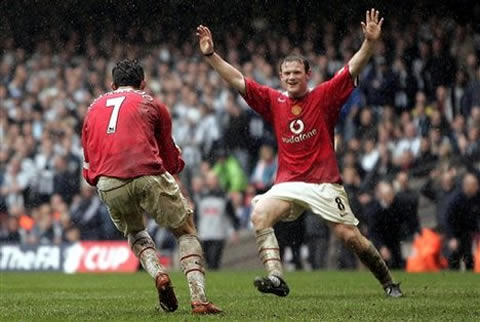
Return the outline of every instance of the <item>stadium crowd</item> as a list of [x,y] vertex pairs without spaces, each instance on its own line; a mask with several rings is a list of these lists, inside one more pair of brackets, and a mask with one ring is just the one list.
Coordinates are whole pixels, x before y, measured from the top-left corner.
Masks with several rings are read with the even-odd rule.
[[[71,31],[66,35],[54,31],[47,38],[35,40],[32,50],[23,48],[12,38],[2,37],[0,63],[0,241],[30,244],[121,238],[111,223],[107,211],[92,188],[81,179],[82,155],[80,136],[84,115],[94,98],[110,90],[112,64],[125,57],[139,58],[147,74],[148,91],[168,106],[173,119],[173,136],[182,150],[186,165],[181,177],[195,207],[200,237],[212,244],[211,268],[219,264],[215,254],[238,229],[249,229],[250,200],[256,194],[267,190],[274,182],[276,167],[274,139],[271,127],[249,108],[241,96],[229,89],[202,59],[192,35],[185,38],[174,32],[160,38],[151,29],[132,27],[121,41],[115,36],[114,27],[106,25],[101,35]],[[336,130],[335,143],[343,180],[362,229],[379,248],[382,255],[392,267],[404,267],[400,242],[421,235],[418,207],[420,194],[435,202],[437,209],[432,227],[448,241],[445,245],[452,268],[458,267],[460,258],[465,255],[468,268],[468,245],[480,228],[480,195],[478,181],[480,154],[480,31],[471,25],[461,25],[452,19],[433,16],[426,20],[414,15],[406,25],[391,17],[386,25],[382,42],[360,79],[360,84],[344,107]],[[267,20],[255,18],[249,31],[213,31],[218,50],[247,76],[272,87],[280,88],[276,65],[280,58],[290,53],[304,54],[313,66],[311,87],[328,79],[346,63],[361,43],[361,28],[349,23],[341,30],[333,23],[307,24],[302,31],[296,21],[291,21],[285,34],[272,30]],[[298,229],[295,240],[278,238],[281,244],[298,248],[299,243],[307,244],[312,268],[325,267],[325,250],[329,243],[328,229],[307,213],[300,221],[277,229]],[[203,223],[208,202],[218,206],[222,217],[221,226]],[[337,245],[340,267],[352,268],[358,264],[351,254]],[[150,225],[160,247],[174,247],[170,235]],[[297,267],[302,267],[296,258],[298,251],[293,251]],[[211,203],[219,198],[223,203]]]

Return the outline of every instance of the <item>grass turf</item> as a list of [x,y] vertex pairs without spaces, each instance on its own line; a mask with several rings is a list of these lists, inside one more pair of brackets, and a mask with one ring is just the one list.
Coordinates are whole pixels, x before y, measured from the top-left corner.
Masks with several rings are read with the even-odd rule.
[[83,321],[88,320],[143,321],[154,320],[183,321],[200,319],[238,321],[246,320],[259,321],[285,320],[358,321],[382,321],[387,320],[410,321],[480,321],[480,274],[448,272],[433,274],[415,274],[395,273],[396,279],[402,281],[402,287],[407,296],[401,299],[385,298],[383,291],[368,272],[303,272],[287,273],[286,278],[291,289],[290,296],[283,298],[258,293],[253,287],[252,278],[262,272],[212,272],[207,275],[208,298],[227,312],[219,316],[197,317],[190,315],[189,294],[183,275],[176,273],[171,274],[180,305],[176,312],[168,314],[156,311],[157,299],[153,283],[145,273],[129,275],[114,274],[98,275],[68,275],[53,273],[10,273],[0,272],[0,321],[28,321],[32,320],[53,321]]

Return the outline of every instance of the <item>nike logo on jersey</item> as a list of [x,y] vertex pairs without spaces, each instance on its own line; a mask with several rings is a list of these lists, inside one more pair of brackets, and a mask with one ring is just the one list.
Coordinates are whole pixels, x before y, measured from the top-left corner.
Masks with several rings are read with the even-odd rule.
[[277,100],[279,103],[285,103],[286,102],[286,98],[282,97],[278,97]]

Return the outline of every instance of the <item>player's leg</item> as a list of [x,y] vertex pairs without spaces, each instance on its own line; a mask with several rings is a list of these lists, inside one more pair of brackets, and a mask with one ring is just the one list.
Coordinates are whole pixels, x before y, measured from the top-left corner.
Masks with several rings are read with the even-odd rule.
[[267,273],[267,277],[256,277],[254,284],[258,290],[265,293],[272,293],[281,296],[285,296],[289,294],[289,289],[283,278],[283,269],[280,255],[280,251],[277,239],[274,233],[273,225],[289,214],[293,206],[292,202],[271,198],[261,198],[255,205],[251,217],[252,222],[255,229],[257,249],[260,258]]
[[177,309],[178,303],[169,278],[165,271],[165,268],[159,263],[154,242],[146,230],[143,214],[143,209],[137,205],[138,201],[136,191],[139,185],[142,189],[145,182],[142,178],[138,178],[131,181],[127,181],[110,178],[102,178],[97,185],[100,197],[108,207],[111,218],[118,229],[124,233],[134,254],[136,255],[145,271],[154,279],[156,288],[158,289],[160,307],[167,312],[172,312]]
[[167,312],[174,312],[178,307],[178,302],[175,295],[171,281],[164,267],[160,263],[157,255],[157,251],[154,242],[146,230],[143,230],[138,232],[132,232],[128,233],[128,240],[133,252],[139,260],[144,269],[155,281],[155,285],[158,291],[160,307]]
[[390,272],[385,262],[377,250],[370,241],[363,236],[356,226],[358,222],[351,209],[346,191],[342,185],[325,183],[327,184],[313,185],[307,184],[303,193],[303,199],[311,209],[313,213],[321,217],[329,223],[331,229],[337,236],[341,240],[356,253],[360,260],[367,266],[384,288],[388,296],[397,297],[402,295],[399,286],[393,282]]
[[363,236],[356,226],[339,223],[335,223],[331,222],[330,225],[335,234],[344,242],[346,246],[352,249],[357,255],[364,265],[368,267],[375,277],[380,283],[388,296],[395,297],[399,297],[403,296],[398,284],[394,283],[390,272],[385,262],[377,250],[369,240]]
[[148,188],[143,190],[144,196],[141,205],[148,213],[152,215],[160,226],[169,227],[178,240],[179,249],[181,260],[181,265],[188,282],[192,301],[192,312],[206,314],[218,313],[222,311],[208,302],[205,293],[204,261],[202,248],[197,236],[193,220],[193,211],[189,206],[186,200],[181,193],[178,185],[173,177],[167,172],[159,176],[150,176],[144,177],[148,184]]
[[205,291],[205,273],[203,253],[201,245],[198,239],[192,215],[190,214],[185,221],[180,227],[171,229],[171,230],[178,240],[181,267],[187,279],[192,301],[192,313],[197,314],[213,314],[220,313],[223,311],[210,302],[208,302]]

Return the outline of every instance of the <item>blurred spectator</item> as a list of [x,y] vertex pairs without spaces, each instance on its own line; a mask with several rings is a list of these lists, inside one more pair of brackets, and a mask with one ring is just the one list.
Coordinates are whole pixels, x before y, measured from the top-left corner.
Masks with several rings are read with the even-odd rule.
[[413,117],[414,115],[413,121],[416,128],[419,129],[419,134],[423,137],[427,136],[430,128],[430,119],[427,113],[426,98],[425,93],[421,92],[417,92],[415,98],[415,105],[413,111]]
[[374,66],[366,76],[364,85],[365,87],[366,101],[368,106],[379,107],[386,105],[394,105],[394,101],[396,89],[396,84],[395,75],[392,71],[384,56],[378,56],[374,58]]
[[360,111],[358,127],[356,127],[355,136],[358,138],[375,138],[377,134],[376,131],[374,114],[371,108],[364,108]]
[[446,212],[448,203],[455,188],[455,178],[456,172],[454,168],[451,168],[441,174],[439,170],[433,170],[430,174],[429,178],[420,189],[421,193],[427,198],[435,204],[436,212],[436,224],[440,229],[445,230],[446,226]]
[[[473,107],[480,106],[480,65],[474,74],[470,79],[470,81],[466,88],[465,99],[465,114],[467,115],[471,114]],[[471,55],[477,59],[474,53]]]
[[455,62],[446,48],[445,48],[443,40],[440,38],[435,38],[432,42],[432,54],[430,62],[430,70],[432,86],[435,88],[442,86],[450,86],[453,82],[455,75]]
[[224,128],[224,135],[223,140],[226,148],[235,159],[237,159],[244,171],[250,171],[249,167],[249,157],[247,148],[249,143],[249,121],[247,115],[234,100],[233,96],[229,95],[227,99],[225,108],[227,113],[227,119]]
[[308,211],[305,213],[305,241],[308,251],[308,261],[312,269],[312,270],[325,269],[327,268],[327,258],[329,246],[330,234],[329,226],[318,216]]
[[54,222],[53,216],[53,212],[51,206],[47,203],[45,203],[40,205],[33,215],[35,223],[32,229],[27,238],[27,242],[31,244],[48,244],[52,243],[59,244],[62,240],[62,232],[60,227],[58,223]]
[[54,175],[54,148],[52,140],[48,138],[42,140],[40,148],[38,152],[35,156],[35,166],[37,170],[37,174],[32,185],[31,198],[31,202],[35,205],[48,201],[53,193],[54,189],[53,177]]
[[80,236],[82,240],[99,240],[107,238],[105,230],[106,225],[111,225],[111,221],[109,218],[108,211],[95,192],[95,188],[84,183],[81,189],[81,193],[75,197],[70,208],[70,214],[73,224],[78,227],[81,233]]
[[420,149],[418,157],[414,161],[411,168],[410,173],[415,177],[426,177],[433,169],[436,165],[438,160],[438,156],[434,155],[431,149],[431,144],[428,138],[422,137],[420,141]]
[[245,173],[238,160],[232,155],[228,155],[226,150],[224,148],[220,148],[215,151],[216,162],[213,165],[212,169],[217,175],[221,186],[225,191],[229,192],[242,191],[246,188],[247,182],[247,178]]
[[201,103],[200,108],[201,118],[195,130],[195,135],[194,140],[195,144],[199,145],[201,150],[203,160],[208,160],[213,158],[212,151],[215,142],[219,140],[221,134],[220,127],[216,118],[214,112],[210,106],[205,103]]
[[468,129],[468,133],[463,146],[462,153],[470,162],[480,162],[480,126],[472,126]]
[[13,243],[20,243],[21,241],[21,236],[19,230],[19,225],[18,218],[14,216],[11,216],[6,218],[6,228],[4,231],[0,229],[0,242]]
[[468,81],[468,75],[464,69],[458,69],[455,75],[455,82],[452,88],[451,98],[453,103],[453,107],[455,115],[469,116],[470,112],[470,108],[466,105],[466,95],[465,95],[467,87]]
[[400,242],[404,239],[404,234],[400,227],[404,226],[408,219],[403,208],[402,201],[396,197],[395,192],[391,184],[386,182],[380,182],[377,187],[376,196],[375,200],[369,204],[366,210],[368,218],[368,230],[369,236],[377,248],[384,259],[391,268],[404,268],[404,262],[401,251]]
[[301,255],[301,247],[304,241],[305,231],[305,215],[301,215],[300,217],[293,221],[281,221],[274,225],[275,234],[277,238],[280,251],[280,258],[285,262],[286,249],[289,248],[291,251],[292,257],[290,263],[293,264],[295,269],[299,270],[303,269],[303,265]]
[[376,143],[374,138],[368,138],[368,136],[364,142],[363,148],[364,148],[362,157],[361,158],[361,163],[362,169],[366,172],[371,172],[379,160],[380,154],[376,146]]
[[71,161],[73,165],[71,169],[66,157],[61,155],[57,155],[54,160],[54,165],[55,173],[53,177],[54,193],[59,194],[69,205],[72,201],[74,196],[79,192],[80,175],[80,171],[79,161],[75,160]]
[[2,185],[0,192],[5,201],[7,208],[10,208],[16,206],[24,206],[24,193],[28,186],[29,182],[29,174],[21,168],[21,164],[22,160],[18,157],[13,157],[9,163],[7,169]]
[[220,187],[217,175],[213,170],[206,174],[206,187],[200,194],[196,208],[196,213],[198,225],[198,235],[205,253],[205,258],[208,268],[214,270],[219,269],[226,240],[231,236],[235,236],[232,230],[236,231],[239,227],[239,221],[236,215],[231,201],[225,196],[225,192]]
[[402,163],[401,159],[404,157],[406,152],[411,154],[413,157],[417,157],[420,151],[420,145],[421,141],[419,136],[417,134],[417,130],[414,124],[409,122],[404,127],[404,134],[403,138],[398,141],[393,152],[394,163],[398,164]]
[[254,168],[250,179],[250,183],[254,185],[259,193],[265,192],[272,186],[274,182],[277,169],[277,162],[274,150],[272,146],[268,145],[263,145],[260,147],[259,158]]
[[472,270],[473,266],[472,246],[474,235],[480,231],[479,225],[480,223],[480,190],[478,177],[471,173],[467,173],[463,179],[461,189],[454,193],[446,205],[446,229],[447,233],[449,254],[448,258],[449,268],[454,269],[460,269],[460,261],[464,261],[466,269]]
[[397,206],[399,211],[403,212],[403,221],[398,228],[401,232],[402,239],[408,239],[412,240],[414,235],[418,235],[420,232],[420,227],[418,215],[418,203],[419,195],[410,188],[409,176],[406,171],[400,171],[393,182],[393,186],[395,191],[395,200],[398,204]]

